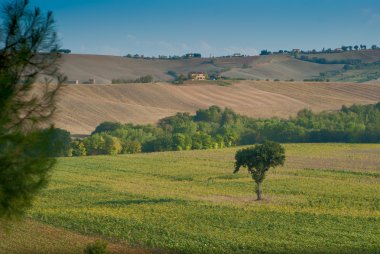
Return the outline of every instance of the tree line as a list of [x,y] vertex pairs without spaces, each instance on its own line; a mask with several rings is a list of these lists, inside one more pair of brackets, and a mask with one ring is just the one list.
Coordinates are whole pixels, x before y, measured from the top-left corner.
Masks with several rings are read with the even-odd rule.
[[130,154],[144,152],[177,151],[185,150],[214,149],[242,145],[246,145],[271,141],[286,143],[291,142],[339,142],[376,143],[380,142],[380,103],[370,105],[354,105],[350,107],[344,106],[338,111],[315,113],[308,109],[304,109],[298,112],[297,116],[287,119],[275,118],[253,118],[240,115],[228,108],[223,109],[217,106],[198,110],[194,116],[187,113],[180,113],[160,120],[157,125],[140,125],[105,122],[96,127],[91,135],[83,139],[71,140],[70,133],[64,130],[57,129],[52,139],[50,150],[57,156],[75,156],[108,154],[112,155],[121,154]]
[[[310,54],[331,53],[339,53],[349,51],[365,50],[369,49],[374,50],[380,50],[380,46],[379,48],[376,44],[371,45],[371,47],[367,49],[367,45],[359,44],[361,45],[357,45],[351,46],[352,45],[347,46],[343,45],[339,48],[335,49],[329,48],[324,48],[321,50],[311,49],[313,50],[299,50],[299,53],[304,54]],[[282,54],[295,54],[294,50],[281,50],[275,51],[273,52],[266,49],[262,49],[260,55]]]
[[349,59],[333,60],[329,60],[325,58],[314,57],[304,56],[306,55],[302,55],[299,57],[296,58],[303,61],[307,61],[320,64],[335,64],[354,65],[358,65],[362,64],[362,60],[360,59]]
[[125,78],[112,79],[112,84],[120,84],[137,83],[152,83],[154,81],[154,77],[151,75],[144,75],[146,76],[141,76],[136,79],[123,79]]

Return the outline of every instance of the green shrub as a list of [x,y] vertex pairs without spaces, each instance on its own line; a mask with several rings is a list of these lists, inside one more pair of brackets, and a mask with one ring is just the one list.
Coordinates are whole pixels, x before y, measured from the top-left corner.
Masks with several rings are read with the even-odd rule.
[[62,129],[56,128],[52,128],[54,129],[46,129],[41,133],[45,134],[49,136],[49,149],[51,156],[56,157],[71,157],[72,155],[71,140],[71,136],[70,132],[67,131]]
[[87,152],[85,147],[82,141],[76,140],[72,142],[71,143],[72,155],[75,156],[83,156],[87,155]]
[[149,75],[145,75],[133,80],[134,79],[126,79],[120,78],[116,79],[112,79],[112,84],[119,84],[136,83],[149,83],[153,82],[153,76]]
[[136,79],[135,82],[136,83],[149,83],[153,82],[153,76],[149,75],[145,75],[147,76],[142,76]]
[[107,248],[107,243],[103,241],[98,240],[93,243],[88,245],[87,245],[83,253],[86,254],[108,254],[110,253]]
[[111,155],[116,155],[121,153],[122,151],[122,146],[120,140],[117,138],[109,135],[105,135],[105,150],[106,154]]
[[126,141],[124,145],[123,144],[123,148],[122,152],[125,154],[131,154],[140,153],[142,150],[142,146],[140,142],[136,141]]

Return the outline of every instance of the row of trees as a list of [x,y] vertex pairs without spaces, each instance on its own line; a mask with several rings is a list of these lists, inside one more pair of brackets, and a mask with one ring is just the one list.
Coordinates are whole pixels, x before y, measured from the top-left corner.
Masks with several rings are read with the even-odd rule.
[[100,124],[90,136],[80,140],[71,141],[69,133],[63,130],[55,130],[59,133],[55,136],[54,143],[61,143],[64,151],[56,152],[57,156],[72,156],[110,154],[128,154],[144,152],[171,151],[206,149],[214,149],[239,145],[245,145],[263,142],[267,140],[279,142],[380,142],[380,102],[379,104],[362,106],[356,105],[349,107],[343,106],[338,112],[330,112],[314,113],[307,109],[301,110],[296,117],[288,119],[271,118],[263,119],[256,119],[239,115],[230,109],[222,109],[216,106],[205,109],[198,110],[194,116],[187,113],[178,113],[174,116],[164,118],[156,125],[138,125],[107,122]]
[[175,55],[170,56],[162,55],[158,55],[158,57],[153,56],[151,57],[146,56],[137,54],[131,55],[133,54],[128,54],[123,57],[129,58],[142,59],[152,60],[157,59],[163,60],[161,59],[168,60],[174,60],[185,59],[196,58],[200,58],[203,56],[199,53],[188,53],[186,54],[181,56]]
[[112,84],[119,84],[136,83],[152,83],[154,81],[154,77],[151,75],[146,75],[144,76],[140,76],[139,78],[135,79],[125,79],[121,78],[117,79],[112,79]]
[[358,65],[362,64],[362,60],[360,59],[351,59],[329,60],[325,58],[314,57],[310,57],[305,55],[302,55],[299,57],[296,58],[300,60],[312,62],[320,64],[335,64],[354,65]]
[[[305,51],[301,49],[299,53],[304,54],[310,54],[329,53],[336,53],[348,51],[359,50],[367,50],[367,46],[362,44],[358,45],[351,46],[341,46],[341,48],[336,49],[326,48],[328,49],[323,48],[322,50],[315,50],[317,49],[307,50]],[[295,52],[291,50],[281,50],[273,52],[265,49],[260,51],[260,55],[280,54],[294,54]],[[370,47],[370,49],[375,50],[380,50],[380,47],[379,47],[375,44]]]
[[[367,46],[365,45],[359,44],[361,45],[347,46],[343,46],[340,48],[344,51],[352,51],[353,49],[357,50],[361,49],[359,50],[367,50]],[[371,46],[370,49],[375,50],[376,50],[380,49],[377,45],[376,46],[375,44]]]

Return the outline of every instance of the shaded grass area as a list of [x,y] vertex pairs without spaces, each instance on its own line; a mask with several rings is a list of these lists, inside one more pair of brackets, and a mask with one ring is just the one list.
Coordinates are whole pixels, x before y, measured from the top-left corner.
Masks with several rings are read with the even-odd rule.
[[333,74],[332,73],[330,77],[328,74],[328,78],[333,82],[352,82],[361,83],[373,80],[376,80],[380,78],[379,64],[376,67],[359,69],[357,70],[350,70]]
[[[83,253],[84,248],[88,245],[99,239],[99,237],[92,237],[77,233],[61,228],[54,227],[43,223],[28,219],[14,224],[5,231],[0,232],[0,253],[16,254],[76,254]],[[164,253],[157,250],[150,250],[139,248],[130,248],[124,244],[116,243],[109,243],[108,248],[111,253],[139,254],[152,253]]]
[[376,62],[372,63],[347,65],[348,67],[341,70],[335,70],[326,72],[320,74],[319,78],[323,80],[327,80],[334,82],[352,82],[361,83],[373,80],[376,80],[380,78],[380,72],[379,70],[380,66],[380,62]]
[[286,144],[287,158],[285,166],[271,171],[263,184],[264,202],[255,202],[254,185],[247,173],[232,174],[234,154],[237,148],[205,151],[172,152],[118,156],[103,156],[60,159],[48,189],[44,191],[29,214],[33,218],[57,227],[92,236],[100,236],[112,241],[123,242],[131,246],[161,249],[181,253],[374,253],[380,252],[380,145],[332,144]]

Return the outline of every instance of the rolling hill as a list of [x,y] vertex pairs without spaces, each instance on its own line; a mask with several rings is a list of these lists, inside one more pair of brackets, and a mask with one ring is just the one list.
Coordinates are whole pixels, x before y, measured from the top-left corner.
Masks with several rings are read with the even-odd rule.
[[302,80],[318,76],[321,72],[334,71],[341,69],[344,65],[336,64],[319,64],[298,60],[286,55],[271,55],[267,56],[261,56],[256,61],[252,61],[248,67],[249,68],[235,67],[221,74],[224,76],[235,79],[268,79],[291,80],[289,79],[298,80]]
[[[235,79],[259,79],[300,80],[309,79],[317,76],[321,73],[342,70],[343,64],[320,64],[296,59],[288,55],[278,55],[239,57],[209,58],[201,58],[170,60],[154,59],[138,59],[115,56],[67,54],[62,57],[61,70],[67,75],[69,80],[77,80],[82,83],[94,78],[98,84],[110,84],[113,79],[135,79],[141,76],[148,75],[152,75],[156,81],[170,81],[174,78],[167,72],[187,74],[192,71],[201,71],[211,73],[217,73],[225,77]],[[329,61],[337,61],[347,59],[358,59],[365,63],[372,63],[380,61],[380,50],[367,50],[363,51],[354,51],[339,53],[325,53],[306,55],[310,58],[316,57],[325,59]]]
[[141,76],[148,75],[152,75],[156,81],[169,81],[173,80],[173,76],[167,75],[169,71],[179,74],[183,73],[185,75],[192,71],[201,71],[211,73],[217,73],[228,78],[249,79],[271,79],[290,80],[288,79],[300,80],[313,77],[322,72],[338,70],[344,65],[320,64],[312,63],[295,59],[287,55],[256,56],[246,57],[216,58],[200,58],[173,60],[157,60],[137,59],[114,56],[86,55],[64,55],[61,65],[61,70],[67,75],[69,80],[77,80],[81,83],[88,81],[90,79],[95,79],[98,84],[110,84],[113,79],[135,79]]
[[364,63],[371,63],[380,61],[380,50],[352,50],[354,51],[349,51],[338,53],[321,53],[308,55],[310,58],[315,57],[319,58],[323,58],[329,61],[351,59],[358,59],[362,61]]
[[355,103],[362,104],[368,104],[380,101],[380,84],[322,83],[284,82],[249,81],[236,81],[232,84],[227,86],[219,86],[215,83],[209,82],[190,82],[185,85],[177,86],[166,83],[112,85],[70,85],[63,88],[57,105],[58,109],[54,121],[56,126],[68,130],[74,134],[89,134],[100,122],[107,121],[144,124],[157,122],[161,118],[172,115],[178,112],[187,112],[194,113],[197,109],[204,108],[214,105],[231,108],[238,113],[254,117],[269,117],[273,116],[284,117],[294,116],[298,111],[304,108],[309,108],[316,111],[339,109],[343,104],[350,105]]
[[[294,116],[300,109],[310,108],[316,111],[339,109],[343,104],[350,105],[356,103],[363,104],[374,103],[380,101],[380,83],[375,81],[365,84],[343,83],[332,82],[328,83],[279,82],[251,81],[260,79],[299,80],[316,77],[321,73],[341,70],[343,65],[339,64],[320,64],[299,60],[287,55],[277,55],[242,57],[206,58],[181,59],[177,60],[138,59],[113,56],[64,54],[61,64],[61,71],[67,75],[69,80],[78,80],[84,82],[95,78],[98,85],[70,85],[64,88],[58,103],[58,112],[54,120],[57,127],[64,128],[75,134],[89,134],[100,123],[104,121],[139,123],[154,123],[164,117],[172,115],[178,112],[189,112],[194,113],[197,109],[217,105],[224,107],[229,107],[241,114],[256,117],[285,117]],[[202,71],[210,73],[218,73],[223,76],[235,79],[248,79],[237,81],[226,81],[227,86],[218,86],[219,82],[188,82],[182,86],[168,84],[173,78],[168,71],[186,74],[192,71]],[[309,55],[313,57],[325,58],[329,60],[360,59],[364,63],[373,63],[380,60],[380,50],[369,50],[338,53]],[[147,84],[132,84],[110,85],[112,79],[134,79],[148,74],[153,76],[157,83]],[[350,75],[357,79],[358,73]],[[345,80],[354,79],[349,77]]]

